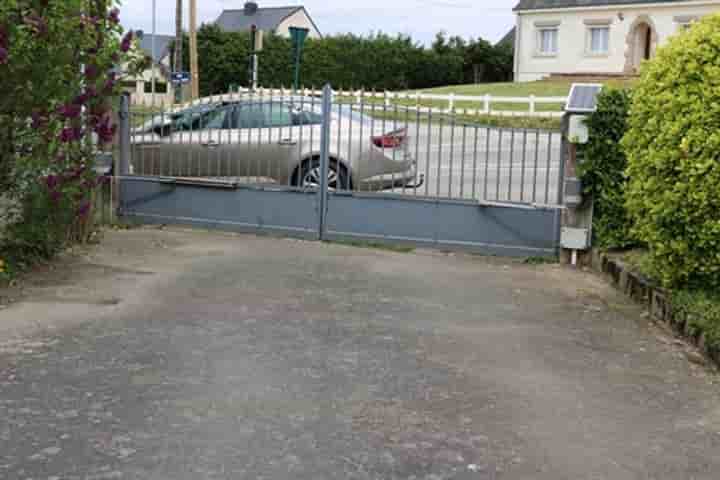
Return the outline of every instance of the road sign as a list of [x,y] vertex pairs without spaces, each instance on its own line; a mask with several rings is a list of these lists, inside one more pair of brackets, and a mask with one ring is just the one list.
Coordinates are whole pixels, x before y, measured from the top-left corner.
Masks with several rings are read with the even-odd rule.
[[190,82],[190,73],[188,72],[175,72],[171,74],[171,79],[174,84],[186,84]]

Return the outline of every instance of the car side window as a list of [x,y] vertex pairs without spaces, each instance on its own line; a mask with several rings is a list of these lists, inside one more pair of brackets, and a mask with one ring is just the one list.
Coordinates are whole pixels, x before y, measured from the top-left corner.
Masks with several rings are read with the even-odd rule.
[[287,105],[278,103],[265,103],[263,107],[265,114],[266,127],[272,128],[275,127],[288,127],[294,125],[292,113]]
[[232,106],[232,114],[228,123],[229,128],[236,129],[242,129],[263,128],[265,125],[265,113],[261,105],[255,104],[249,104],[245,105]]

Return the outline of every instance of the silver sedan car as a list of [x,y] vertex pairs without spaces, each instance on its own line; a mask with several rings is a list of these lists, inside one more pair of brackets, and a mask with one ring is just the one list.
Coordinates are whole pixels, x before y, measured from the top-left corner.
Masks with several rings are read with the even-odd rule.
[[[321,110],[318,100],[303,98],[276,100],[247,98],[199,105],[154,117],[135,130],[132,137],[132,166],[133,174],[188,177],[240,177],[303,188],[315,188],[320,184]],[[394,127],[396,122],[389,120],[376,120],[354,111],[350,105],[335,105],[331,113],[328,184],[332,190],[379,190],[397,188],[418,188],[425,180],[416,172],[416,161],[410,155],[408,146],[410,142],[407,129]]]

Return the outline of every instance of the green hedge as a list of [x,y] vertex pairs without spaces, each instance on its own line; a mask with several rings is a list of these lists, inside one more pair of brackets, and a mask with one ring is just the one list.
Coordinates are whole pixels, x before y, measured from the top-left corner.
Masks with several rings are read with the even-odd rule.
[[619,143],[626,133],[628,112],[630,107],[631,95],[630,90],[606,89],[600,94],[597,111],[588,117],[587,122],[590,133],[590,142],[581,149],[585,159],[579,164],[579,172],[583,182],[585,193],[593,196],[595,209],[593,223],[594,243],[603,248],[628,248],[636,244],[631,233],[632,224],[627,214],[625,206],[626,177],[624,173],[627,166],[627,159]]
[[[351,34],[342,34],[307,40],[304,49],[301,72],[302,85],[319,87],[329,81],[335,88],[389,90],[417,89],[456,84],[470,83],[474,81],[475,65],[479,65],[480,81],[503,81],[510,79],[513,63],[513,51],[505,45],[495,46],[481,39],[466,42],[456,36],[449,39],[439,34],[431,48],[424,48],[405,35],[393,36],[378,34],[363,37]],[[245,32],[224,32],[214,25],[203,25],[198,32],[198,42],[201,94],[206,95],[227,92],[231,85],[248,85],[249,69],[249,34]],[[293,79],[292,47],[290,40],[274,35],[267,35],[260,55],[259,82],[264,87],[291,87]],[[188,48],[183,48],[187,58]],[[184,65],[189,65],[186,57]]]
[[713,288],[720,286],[720,14],[703,19],[686,32],[672,37],[666,45],[658,50],[656,58],[643,66],[641,77],[635,91],[629,119],[629,129],[623,141],[629,163],[628,170],[627,209],[634,223],[634,235],[649,246],[653,267],[666,286],[691,285]]

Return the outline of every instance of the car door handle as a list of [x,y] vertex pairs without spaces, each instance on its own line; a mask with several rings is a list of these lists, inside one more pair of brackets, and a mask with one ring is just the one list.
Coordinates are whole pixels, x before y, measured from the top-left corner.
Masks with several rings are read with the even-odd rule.
[[284,146],[292,146],[297,145],[297,141],[292,139],[282,139],[278,141],[278,144]]
[[200,144],[204,147],[209,148],[216,148],[220,146],[220,145],[218,142],[214,141],[210,140],[212,141],[203,142]]

